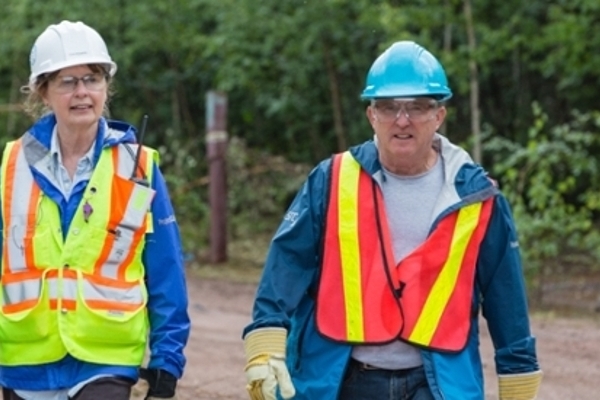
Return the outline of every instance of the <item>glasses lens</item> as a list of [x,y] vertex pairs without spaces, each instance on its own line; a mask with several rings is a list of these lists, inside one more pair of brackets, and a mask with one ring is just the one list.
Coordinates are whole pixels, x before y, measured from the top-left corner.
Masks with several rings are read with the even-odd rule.
[[68,76],[66,75],[57,77],[54,81],[55,83],[54,88],[57,93],[69,93],[73,92],[77,88],[79,81],[82,81],[86,89],[93,91],[98,91],[104,89],[106,81],[104,75],[100,73],[96,73],[92,74],[89,74],[82,77]]
[[414,102],[405,103],[405,107],[406,113],[409,119],[413,121],[423,121],[429,119],[430,115],[430,110],[435,106],[431,102],[421,101],[416,101]]
[[376,101],[374,106],[378,119],[383,122],[393,122],[398,116],[401,109],[400,104],[393,101]]
[[383,100],[374,102],[374,107],[379,120],[382,122],[394,122],[403,114],[410,120],[414,122],[422,122],[430,118],[430,111],[436,106],[436,102],[432,100],[399,101],[396,100]]
[[104,88],[106,82],[103,74],[99,73],[87,75],[83,76],[85,77],[80,78],[83,82],[86,88],[93,91],[98,91]]

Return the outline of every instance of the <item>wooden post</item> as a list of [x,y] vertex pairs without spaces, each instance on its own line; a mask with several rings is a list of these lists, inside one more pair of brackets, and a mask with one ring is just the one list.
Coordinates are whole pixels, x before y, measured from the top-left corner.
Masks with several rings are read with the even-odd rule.
[[209,91],[206,97],[206,125],[207,129],[206,140],[206,146],[209,165],[209,191],[210,219],[210,250],[209,257],[211,263],[219,263],[227,261],[227,220],[226,216],[227,204],[226,157],[227,141],[228,137],[226,129],[227,109],[227,97],[223,92]]

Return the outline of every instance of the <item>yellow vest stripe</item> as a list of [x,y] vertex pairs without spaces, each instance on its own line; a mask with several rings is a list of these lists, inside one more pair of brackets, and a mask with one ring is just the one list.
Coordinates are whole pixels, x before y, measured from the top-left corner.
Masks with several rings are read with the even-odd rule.
[[364,331],[362,291],[360,263],[359,231],[358,226],[358,198],[356,194],[358,190],[360,167],[353,159],[349,152],[345,152],[341,160],[340,177],[340,183],[338,187],[338,192],[340,207],[338,208],[339,240],[341,263],[344,267],[343,282],[345,304],[347,308],[346,313],[348,317],[346,321],[348,340],[353,341],[363,341]]
[[476,203],[460,209],[450,249],[450,254],[430,292],[419,318],[409,339],[414,342],[421,343],[429,343],[434,335],[439,321],[448,303],[456,284],[462,264],[462,260],[466,253],[467,247],[478,224],[480,214],[483,203]]

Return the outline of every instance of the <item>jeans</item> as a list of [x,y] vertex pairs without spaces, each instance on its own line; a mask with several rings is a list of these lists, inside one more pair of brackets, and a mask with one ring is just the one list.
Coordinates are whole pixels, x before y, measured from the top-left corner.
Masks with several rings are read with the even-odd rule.
[[338,400],[434,400],[426,379],[423,366],[397,371],[367,368],[358,362],[351,360],[345,374]]

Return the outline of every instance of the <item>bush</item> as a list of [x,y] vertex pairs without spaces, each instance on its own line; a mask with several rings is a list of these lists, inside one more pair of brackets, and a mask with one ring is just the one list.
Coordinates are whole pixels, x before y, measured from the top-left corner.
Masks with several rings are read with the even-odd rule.
[[498,137],[489,140],[486,149],[494,161],[494,173],[513,208],[523,253],[525,273],[529,281],[540,292],[544,281],[556,273],[597,268],[600,260],[600,236],[597,223],[600,207],[600,177],[596,155],[600,147],[598,132],[600,125],[600,113],[579,114],[575,112],[569,123],[553,127],[547,127],[547,116],[535,102],[533,108],[535,118],[533,126],[529,129],[527,142],[523,145]]

